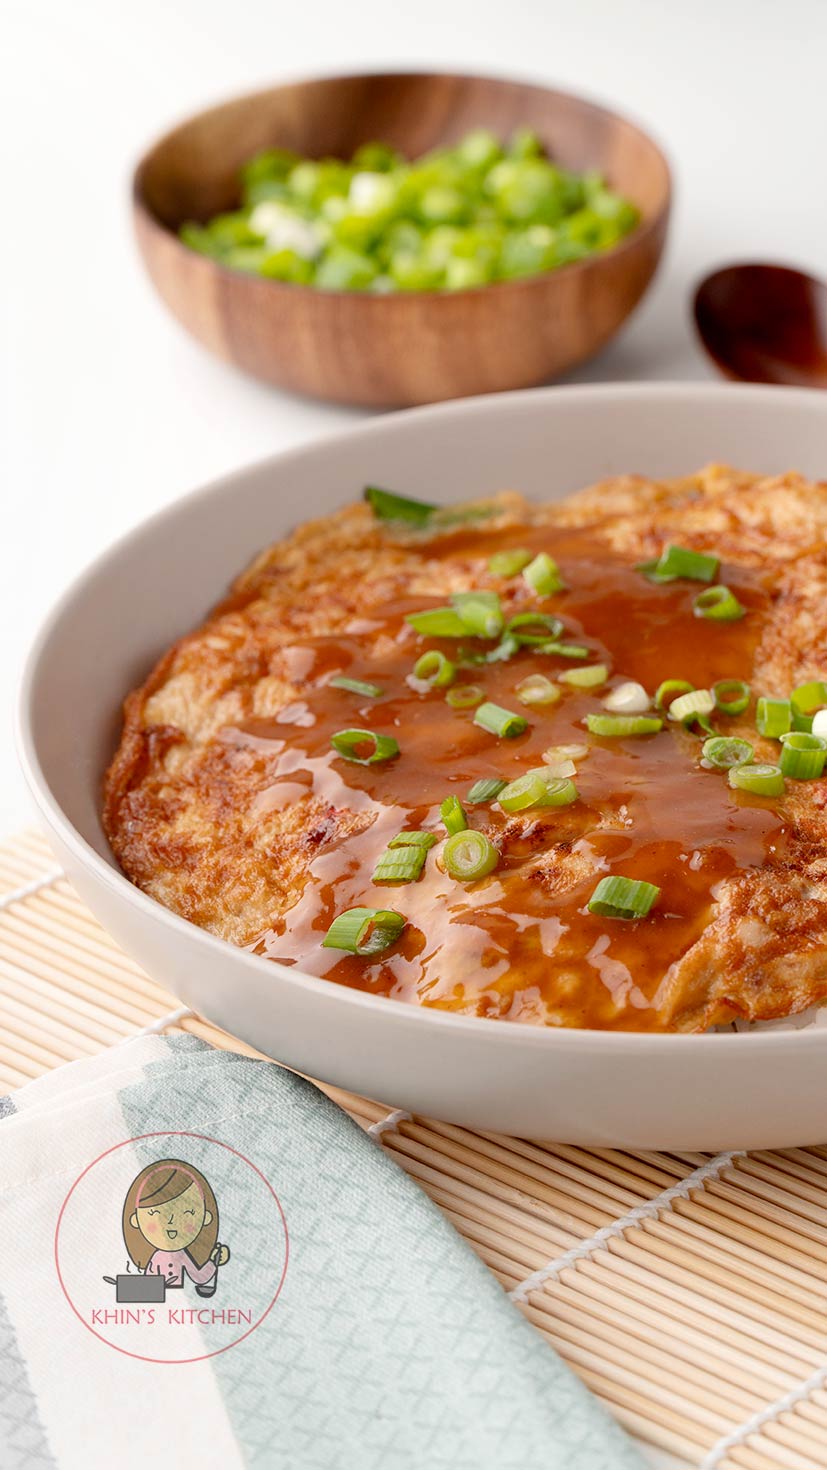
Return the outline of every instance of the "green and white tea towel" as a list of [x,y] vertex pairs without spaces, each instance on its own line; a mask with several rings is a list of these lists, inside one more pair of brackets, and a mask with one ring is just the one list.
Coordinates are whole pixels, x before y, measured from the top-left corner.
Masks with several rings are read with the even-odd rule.
[[312,1085],[274,1065],[213,1049],[189,1037],[141,1037],[97,1057],[70,1064],[0,1101],[0,1466],[5,1470],[142,1470],[154,1464],[185,1470],[505,1470],[641,1470],[633,1445],[524,1318],[434,1205],[381,1148]]

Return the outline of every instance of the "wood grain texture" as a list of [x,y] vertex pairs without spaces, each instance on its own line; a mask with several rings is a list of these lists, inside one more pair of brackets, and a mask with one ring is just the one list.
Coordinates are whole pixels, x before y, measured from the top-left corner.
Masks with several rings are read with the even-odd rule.
[[[614,334],[647,289],[663,249],[670,204],[670,169],[656,144],[631,123],[589,102],[541,87],[481,77],[407,73],[339,77],[277,87],[215,107],[186,122],[162,138],[139,163],[134,180],[134,217],[139,248],[157,291],[178,320],[208,348],[250,374],[288,390],[333,401],[374,406],[402,406],[544,383],[594,354]],[[485,126],[504,137],[521,125],[535,129],[552,157],[569,169],[597,168],[641,210],[641,225],[613,250],[542,276],[455,293],[415,293],[386,296],[321,291],[234,272],[184,247],[175,232],[186,219],[201,221],[238,204],[238,172],[244,161],[264,147],[281,146],[309,156],[349,156],[361,143],[379,138],[412,158],[436,146],[454,144],[470,129]]]

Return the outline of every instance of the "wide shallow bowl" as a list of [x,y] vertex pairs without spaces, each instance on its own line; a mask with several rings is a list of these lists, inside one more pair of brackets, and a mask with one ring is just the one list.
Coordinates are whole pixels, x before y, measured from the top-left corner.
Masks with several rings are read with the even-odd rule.
[[696,1035],[655,1035],[544,1028],[447,1014],[361,993],[236,950],[160,906],[129,883],[110,854],[99,818],[102,776],[118,738],[120,702],[172,640],[196,624],[253,554],[302,520],[329,512],[357,496],[367,480],[451,502],[513,486],[536,498],[557,498],[604,475],[627,471],[676,476],[715,459],[769,473],[795,467],[816,478],[827,470],[827,400],[817,392],[717,385],[612,385],[504,395],[385,417],[246,469],[181,500],[120,541],[82,576],[54,610],[29,657],[20,706],[20,747],[29,783],[66,872],[104,925],[151,974],[208,1018],[295,1068],[393,1105],[469,1126],[538,1138],[616,1145],[694,1149],[783,1146],[824,1140],[827,1097],[827,1029]]
[[[335,401],[380,406],[402,406],[543,383],[594,354],[617,330],[647,288],[663,248],[670,201],[670,171],[656,143],[630,122],[587,101],[539,86],[484,77],[406,73],[344,76],[280,86],[201,112],[166,135],[139,163],[134,180],[134,219],[141,254],[158,292],[179,321],[208,348],[257,377],[293,391]],[[387,296],[327,291],[273,281],[228,269],[182,245],[175,232],[185,220],[204,220],[237,204],[239,166],[260,149],[279,145],[309,156],[349,156],[363,142],[381,139],[410,157],[458,140],[471,128],[488,127],[503,137],[520,125],[534,128],[556,160],[572,170],[598,169],[640,209],[640,226],[612,250],[539,277],[454,293],[401,293]]]

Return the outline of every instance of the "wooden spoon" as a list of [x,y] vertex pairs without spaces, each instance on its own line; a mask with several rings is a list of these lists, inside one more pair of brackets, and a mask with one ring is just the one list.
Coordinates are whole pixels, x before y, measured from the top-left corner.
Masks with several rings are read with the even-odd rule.
[[700,337],[711,358],[727,377],[745,381],[827,388],[827,284],[800,271],[778,265],[747,263],[723,268],[707,276],[697,288],[694,301],[694,315]]

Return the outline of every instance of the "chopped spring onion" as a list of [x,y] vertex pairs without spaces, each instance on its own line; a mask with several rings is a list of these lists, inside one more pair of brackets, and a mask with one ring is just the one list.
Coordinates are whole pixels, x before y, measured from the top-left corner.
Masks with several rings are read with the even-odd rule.
[[543,806],[563,806],[571,804],[578,799],[579,794],[569,775],[575,772],[565,772],[561,769],[554,769],[546,766],[533,770],[527,774],[534,776],[538,775],[545,781],[546,791]]
[[[346,759],[359,764],[366,765],[387,761],[399,755],[399,745],[393,737],[380,735],[366,729],[347,729],[335,733],[331,738],[331,743],[339,755]],[[364,751],[371,746],[367,753],[359,754],[359,750]]]
[[532,561],[532,553],[523,549],[500,551],[489,558],[489,571],[494,576],[509,578],[515,576]]
[[767,697],[762,697],[757,700],[756,711],[756,726],[760,735],[771,738],[777,738],[791,730],[792,720],[792,708],[789,700]]
[[747,764],[730,768],[728,779],[731,787],[756,795],[765,796],[774,796],[783,794],[785,787],[783,774],[777,765],[759,763]]
[[562,671],[558,676],[560,681],[579,688],[593,688],[605,682],[608,677],[608,667],[604,664],[596,664]]
[[695,616],[716,621],[734,621],[743,617],[746,610],[728,587],[721,584],[704,589],[693,599],[693,611]]
[[572,743],[549,747],[542,754],[542,758],[545,763],[553,765],[569,760],[573,762],[585,759],[589,756],[590,747],[584,743]]
[[493,871],[499,860],[498,850],[485,834],[473,829],[456,833],[447,839],[442,851],[442,857],[445,868],[451,877],[459,881],[472,882]]
[[715,699],[710,690],[694,690],[679,696],[671,702],[668,711],[668,719],[688,725],[707,716],[715,709]]
[[549,705],[560,699],[560,688],[543,674],[532,674],[521,681],[516,687],[515,693],[520,701],[527,705]]
[[794,688],[790,697],[792,713],[792,725],[794,730],[809,732],[812,730],[813,717],[819,710],[827,705],[827,684],[820,681],[812,681]]
[[779,760],[780,769],[783,775],[798,780],[816,779],[822,775],[827,757],[827,739],[805,732],[790,732],[781,736],[782,749]]
[[454,638],[466,636],[468,630],[457,612],[451,607],[438,607],[407,615],[406,620],[417,632],[424,636]]
[[651,702],[646,690],[641,684],[635,681],[626,681],[612,689],[604,698],[602,702],[604,708],[612,712],[627,714],[643,714],[650,709]]
[[569,804],[578,798],[576,789],[570,779],[554,777],[545,769],[534,771],[529,771],[506,786],[499,796],[499,803],[502,809],[509,813],[515,813],[534,808]]
[[561,576],[558,566],[554,559],[545,552],[540,552],[523,570],[523,578],[527,585],[540,597],[550,596],[565,589],[566,584]]
[[437,650],[429,650],[420,656],[414,666],[413,673],[413,679],[420,682],[430,688],[446,687],[452,683],[456,674],[456,666],[443,653]]
[[714,684],[711,691],[714,698],[716,707],[725,714],[735,716],[744,712],[748,705],[750,697],[750,687],[746,682],[736,679],[725,679]]
[[538,644],[538,652],[570,659],[583,659],[589,656],[590,650],[584,646],[554,641],[549,641]]
[[646,916],[660,897],[661,888],[646,881],[613,876],[601,879],[594,890],[588,904],[589,912],[603,916],[627,920],[635,920]]
[[456,796],[448,796],[442,802],[440,808],[440,815],[447,832],[449,836],[467,829],[468,825],[466,814],[462,804]]
[[484,663],[507,661],[519,651],[520,645],[519,640],[506,632],[494,648],[488,651],[484,656]]
[[379,698],[384,692],[383,688],[376,684],[347,677],[343,675],[337,675],[328,682],[330,686],[370,698]]
[[706,740],[702,747],[703,762],[714,769],[725,770],[752,762],[754,754],[753,746],[743,739],[724,737],[713,737]]
[[476,710],[474,718],[474,723],[493,734],[505,738],[513,738],[522,734],[528,728],[528,721],[522,716],[488,701],[480,705]]
[[508,784],[500,794],[499,804],[505,812],[514,813],[546,805],[547,783],[545,773],[528,772]]
[[459,709],[473,708],[481,703],[484,699],[484,691],[481,686],[472,684],[456,685],[449,689],[445,697],[447,702],[452,708]]
[[596,713],[586,715],[586,725],[591,733],[601,737],[616,738],[653,734],[662,729],[663,721],[660,717],[639,715],[626,716],[606,713],[601,715]]
[[639,565],[637,569],[653,582],[666,582],[681,578],[709,583],[713,581],[718,572],[720,563],[717,557],[683,548],[676,545],[668,545],[657,560]]
[[551,639],[556,639],[563,630],[564,624],[560,619],[552,615],[535,612],[526,612],[515,615],[507,624],[506,634],[516,638],[519,643],[525,645],[544,645]]
[[364,498],[370,505],[375,517],[383,521],[402,521],[411,524],[426,525],[437,509],[436,505],[410,498],[404,497],[378,487],[369,486],[364,489]]
[[375,883],[414,882],[420,877],[427,855],[427,848],[420,846],[408,846],[391,849],[390,847],[381,854],[372,873],[372,881]]
[[567,759],[552,763],[545,763],[542,769],[548,778],[567,778],[577,775],[577,768],[573,760]]
[[655,695],[655,709],[666,710],[671,699],[680,694],[692,692],[694,686],[684,680],[670,679],[664,681],[659,685]]
[[484,804],[496,799],[508,783],[500,778],[482,778],[473,784],[468,793],[467,800],[470,804]]
[[346,911],[336,917],[330,926],[322,943],[323,947],[339,949],[361,955],[369,955],[382,952],[399,938],[407,922],[404,916],[395,911],[358,907]]
[[488,639],[497,638],[503,630],[504,622],[499,599],[496,593],[485,591],[470,591],[452,594],[451,604],[461,621],[465,632],[474,636]]
[[388,848],[418,847],[426,851],[432,847],[438,840],[434,833],[421,830],[401,831],[388,844]]
[[812,729],[812,733],[821,737],[827,737],[827,708],[816,712],[813,718]]

